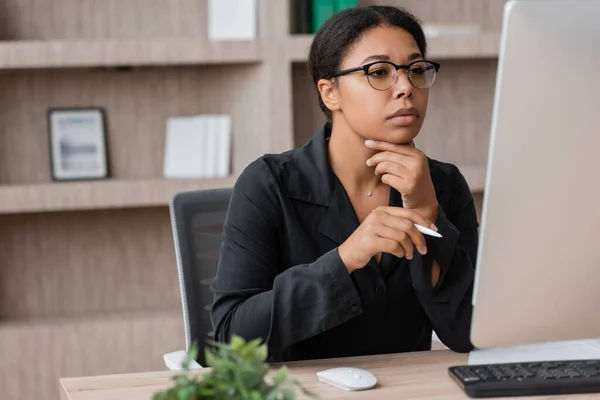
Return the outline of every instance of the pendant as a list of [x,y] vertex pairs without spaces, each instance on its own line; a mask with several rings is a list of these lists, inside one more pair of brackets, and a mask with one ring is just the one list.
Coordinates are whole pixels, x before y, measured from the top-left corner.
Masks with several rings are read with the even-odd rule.
[[372,195],[372,191],[368,191],[367,196],[371,196]]

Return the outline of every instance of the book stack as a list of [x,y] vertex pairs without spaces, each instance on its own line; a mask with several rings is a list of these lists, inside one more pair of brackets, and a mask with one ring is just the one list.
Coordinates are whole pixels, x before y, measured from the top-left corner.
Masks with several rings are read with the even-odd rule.
[[335,13],[341,10],[357,6],[357,0],[292,0],[292,29],[294,33],[309,34],[314,34],[321,26],[325,21]]
[[167,125],[163,174],[165,178],[178,179],[199,179],[222,178],[226,177],[230,174],[231,120],[230,115],[198,115],[186,117],[174,117],[167,120]]

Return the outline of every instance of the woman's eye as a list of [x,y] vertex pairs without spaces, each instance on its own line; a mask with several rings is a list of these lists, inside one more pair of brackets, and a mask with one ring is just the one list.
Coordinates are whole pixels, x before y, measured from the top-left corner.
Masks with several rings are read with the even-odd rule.
[[377,70],[369,72],[369,74],[370,76],[379,77],[387,76],[388,75],[388,71],[384,69],[381,69]]
[[411,74],[420,75],[425,73],[425,70],[423,68],[419,67],[414,67],[416,68],[411,68],[410,71]]

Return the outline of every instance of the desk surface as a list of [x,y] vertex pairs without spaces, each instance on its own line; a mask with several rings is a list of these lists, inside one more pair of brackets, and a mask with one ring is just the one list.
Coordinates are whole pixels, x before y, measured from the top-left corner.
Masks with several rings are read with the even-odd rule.
[[[303,386],[316,393],[320,399],[330,400],[351,398],[356,399],[422,399],[426,398],[449,399],[469,399],[448,375],[447,368],[452,365],[467,364],[467,355],[454,353],[448,350],[421,352],[349,358],[306,361],[287,363],[291,376],[301,382]],[[169,378],[175,373],[172,371],[155,372],[91,377],[61,379],[61,400],[150,400],[155,392],[170,386],[172,382]],[[377,377],[378,383],[375,388],[360,392],[348,392],[317,380],[316,371],[339,366],[352,366],[367,369]],[[551,398],[595,399],[600,399],[600,395],[555,396]],[[527,397],[528,400],[550,398],[546,397]]]

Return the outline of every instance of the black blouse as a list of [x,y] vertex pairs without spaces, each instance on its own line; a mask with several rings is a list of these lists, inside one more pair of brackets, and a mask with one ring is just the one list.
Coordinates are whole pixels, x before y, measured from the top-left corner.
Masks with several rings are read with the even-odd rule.
[[[433,329],[444,344],[458,352],[467,352],[473,348],[469,338],[472,308],[471,301],[478,240],[478,224],[473,198],[465,179],[455,166],[430,159],[429,166],[439,205],[439,215],[435,222],[443,238],[426,237],[428,253],[424,256],[416,252],[412,261],[384,253],[378,265],[374,257],[367,266],[349,275],[336,249],[360,224],[344,188],[328,164],[327,141],[330,131],[322,129],[303,147],[280,154],[264,156],[248,165],[235,184],[226,218],[218,271],[212,287],[215,296],[211,314],[217,340],[227,342],[233,333],[247,339],[262,338],[269,347],[269,362],[429,350]],[[431,283],[431,259],[437,260],[441,268],[440,280],[434,289]],[[401,194],[391,188],[389,206],[402,206]]]

